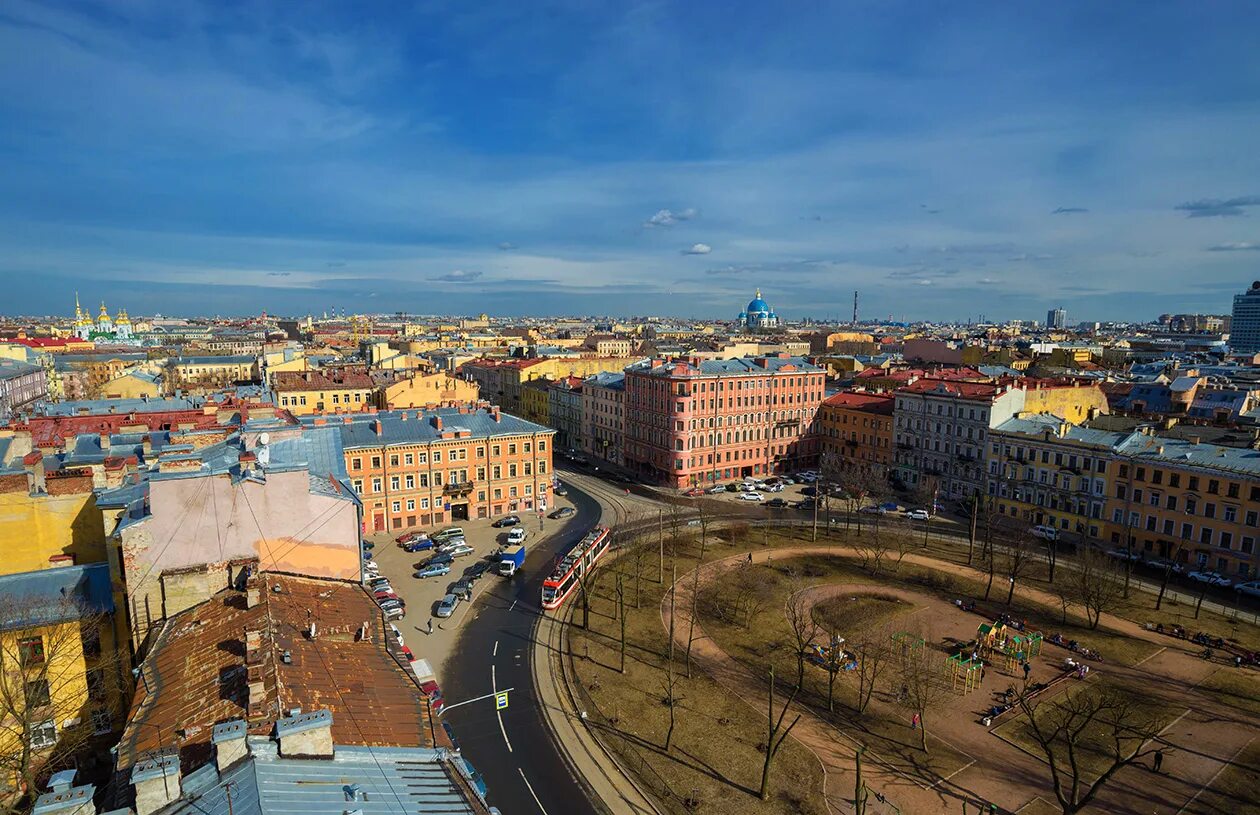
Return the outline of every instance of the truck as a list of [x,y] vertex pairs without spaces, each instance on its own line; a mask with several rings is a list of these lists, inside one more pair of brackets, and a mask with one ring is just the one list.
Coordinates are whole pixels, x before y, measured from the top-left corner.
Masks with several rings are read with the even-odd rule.
[[499,572],[501,575],[511,577],[522,567],[525,559],[525,547],[521,544],[517,544],[512,546],[507,547],[501,552],[499,562]]

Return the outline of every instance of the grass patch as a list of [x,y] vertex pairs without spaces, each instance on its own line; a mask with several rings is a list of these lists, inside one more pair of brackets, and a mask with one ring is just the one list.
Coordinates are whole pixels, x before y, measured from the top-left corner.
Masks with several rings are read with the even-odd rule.
[[842,637],[851,638],[860,631],[874,627],[896,615],[912,609],[909,605],[900,599],[890,595],[859,594],[850,596],[837,596],[821,602],[813,608],[813,617],[826,630],[836,630]]
[[1260,717],[1260,676],[1254,669],[1238,669],[1231,667],[1218,669],[1199,686],[1203,689],[1217,693],[1229,706]]
[[[1119,690],[1136,702],[1141,712],[1166,724],[1186,709],[1171,701],[1148,693],[1143,689],[1130,684],[1120,684],[1110,677],[1104,677],[1090,682],[1083,689],[1073,681],[1064,692],[1098,694],[1110,689]],[[1093,783],[1109,763],[1111,743],[1108,734],[1101,725],[1085,730],[1076,750],[1083,782]],[[1027,716],[1021,713],[991,729],[993,734],[1044,762],[1045,754],[1032,736]],[[1056,751],[1060,767],[1068,767],[1066,749],[1061,752]],[[1055,704],[1052,697],[1038,704]],[[1132,750],[1137,747],[1136,741],[1126,749]]]
[[[758,798],[766,730],[765,712],[733,697],[725,688],[696,669],[691,679],[686,678],[682,649],[676,652],[676,724],[670,751],[662,749],[669,724],[669,709],[665,704],[667,636],[662,625],[659,609],[665,586],[656,582],[657,560],[654,553],[638,582],[640,607],[634,609],[635,579],[625,578],[627,659],[625,674],[620,673],[620,622],[614,619],[617,606],[609,569],[592,592],[590,631],[574,626],[569,631],[576,673],[596,704],[591,721],[604,728],[605,740],[651,789],[660,789],[656,779],[663,779],[676,797],[669,809],[684,812],[680,798],[692,797],[699,802],[698,812],[734,812],[770,815],[792,813],[825,814],[822,767],[812,753],[792,739],[786,741],[775,760],[769,801]],[[580,624],[582,617],[579,599],[572,618]],[[672,564],[667,554],[664,570],[668,584]],[[695,563],[679,558],[679,572]]]

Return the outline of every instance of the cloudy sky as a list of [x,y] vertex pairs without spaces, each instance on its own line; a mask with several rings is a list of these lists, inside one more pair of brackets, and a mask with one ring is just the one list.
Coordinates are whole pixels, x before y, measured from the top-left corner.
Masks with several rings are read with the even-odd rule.
[[1170,311],[1228,312],[1230,295],[1260,276],[1260,4],[1245,3],[966,3],[562,2],[276,3],[119,0],[65,3],[5,0],[0,15],[0,311],[65,313],[73,292],[141,313],[300,313],[344,306],[347,311],[735,315],[757,285],[783,317],[845,317],[859,288],[864,316],[902,319],[1041,318],[1052,305],[1066,306],[1071,319],[1145,319]]

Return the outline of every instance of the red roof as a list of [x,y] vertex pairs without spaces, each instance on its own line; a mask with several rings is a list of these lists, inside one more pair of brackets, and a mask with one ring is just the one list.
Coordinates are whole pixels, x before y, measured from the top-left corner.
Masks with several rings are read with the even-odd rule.
[[333,368],[326,371],[282,372],[275,374],[274,391],[341,390],[351,388],[373,389],[377,383],[366,370],[358,369]]
[[55,338],[22,338],[9,340],[11,342],[33,348],[53,348],[64,347],[74,344],[81,344],[86,341],[78,338],[71,339]]
[[990,400],[997,396],[1000,390],[998,386],[986,383],[951,380],[936,378],[922,378],[899,389],[903,393],[927,393],[958,397],[968,399],[981,399]]
[[835,394],[824,401],[822,405],[858,410],[865,412],[892,415],[896,398],[891,395],[846,391]]

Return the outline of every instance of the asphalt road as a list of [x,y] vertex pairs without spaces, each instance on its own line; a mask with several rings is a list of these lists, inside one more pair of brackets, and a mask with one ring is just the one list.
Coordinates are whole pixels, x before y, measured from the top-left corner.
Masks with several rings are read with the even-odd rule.
[[[585,813],[595,811],[553,743],[534,692],[531,661],[533,628],[538,615],[542,581],[551,569],[556,554],[581,538],[600,518],[600,509],[595,500],[571,487],[569,497],[578,513],[566,521],[546,519],[543,531],[537,532],[537,519],[526,519],[532,534],[523,570],[511,579],[488,574],[483,580],[498,581],[478,597],[444,668],[442,678],[449,704],[512,687],[508,709],[496,712],[493,700],[480,701],[454,709],[443,718],[450,723],[465,757],[481,773],[487,785],[489,802],[508,815]],[[450,694],[458,688],[458,697]]]

